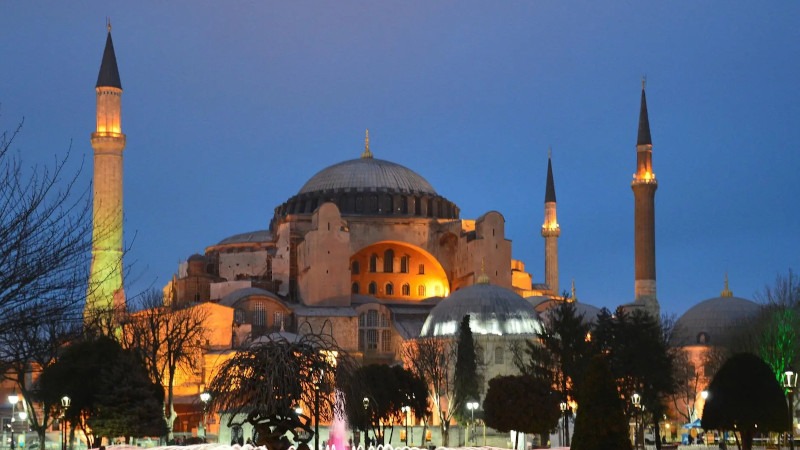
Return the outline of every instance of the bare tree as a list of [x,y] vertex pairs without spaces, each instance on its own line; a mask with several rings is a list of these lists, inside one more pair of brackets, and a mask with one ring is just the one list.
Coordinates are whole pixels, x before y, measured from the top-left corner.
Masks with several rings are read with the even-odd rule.
[[68,173],[67,164],[69,153],[56,158],[52,166],[34,165],[26,168],[11,148],[22,127],[21,122],[13,131],[0,134],[0,222],[0,334],[30,326],[36,327],[40,322],[54,318],[75,319],[76,307],[84,300],[90,259],[92,220],[88,186],[82,189],[78,187],[78,173]]
[[33,325],[13,328],[0,335],[0,349],[2,349],[2,359],[7,362],[7,369],[3,374],[4,378],[13,382],[19,390],[22,400],[26,405],[25,409],[28,413],[27,420],[30,426],[39,436],[39,442],[45,442],[45,434],[59,412],[60,403],[53,403],[53,399],[39,396],[37,382],[42,370],[50,365],[58,358],[61,348],[67,343],[78,337],[82,331],[80,321],[51,320]]
[[[335,417],[345,417],[346,405],[346,395],[337,395],[337,391],[344,392],[354,383],[355,364],[349,354],[339,347],[330,334],[309,330],[291,341],[281,335],[268,335],[244,350],[239,351],[218,369],[209,387],[212,408],[227,415],[228,426],[244,422],[251,423],[256,431],[256,445],[265,445],[271,450],[287,450],[291,444],[286,435],[291,434],[296,442],[306,443],[316,435],[311,425],[323,421],[329,421]],[[298,405],[311,414],[297,413]],[[312,421],[314,414],[318,420]]]
[[439,419],[442,438],[442,445],[446,447],[449,443],[449,426],[455,412],[454,392],[455,388],[454,380],[455,364],[457,356],[457,345],[455,339],[437,338],[421,338],[406,344],[403,350],[403,358],[407,367],[416,375],[426,381],[435,411]]
[[144,361],[152,380],[163,385],[165,389],[164,409],[170,435],[173,428],[173,422],[176,416],[174,408],[174,384],[177,372],[182,369],[193,373],[201,368],[202,358],[197,358],[205,348],[207,329],[205,323],[209,313],[198,303],[164,305],[161,292],[152,289],[143,295],[142,310],[130,313],[123,322],[122,331],[123,345],[138,352]]

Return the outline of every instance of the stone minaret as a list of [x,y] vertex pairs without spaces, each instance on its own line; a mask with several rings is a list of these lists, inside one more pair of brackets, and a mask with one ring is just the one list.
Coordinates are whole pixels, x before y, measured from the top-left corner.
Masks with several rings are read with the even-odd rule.
[[660,315],[656,293],[655,234],[655,206],[654,201],[657,184],[656,178],[652,168],[652,145],[645,92],[645,84],[643,79],[637,143],[637,167],[636,172],[633,176],[632,187],[635,203],[635,295],[634,304],[643,307],[656,317]]
[[125,295],[123,287],[123,152],[126,142],[126,137],[121,128],[121,100],[122,90],[109,24],[107,38],[96,86],[96,129],[90,138],[94,151],[92,259],[84,317],[87,322],[100,320],[108,324],[113,319],[113,310],[125,306]]
[[558,241],[560,234],[560,228],[557,221],[556,210],[556,198],[552,168],[551,156],[549,153],[545,196],[544,221],[541,231],[541,234],[545,241],[545,281],[554,296],[559,296]]

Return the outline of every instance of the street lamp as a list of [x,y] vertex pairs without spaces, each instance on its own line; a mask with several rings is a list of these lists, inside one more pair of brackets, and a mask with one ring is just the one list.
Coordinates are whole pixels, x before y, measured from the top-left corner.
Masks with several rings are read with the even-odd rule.
[[11,422],[10,426],[11,430],[11,437],[10,448],[13,450],[16,446],[14,434],[14,417],[16,410],[16,405],[19,401],[19,397],[16,393],[14,388],[9,396],[8,395],[8,400],[11,405],[12,409],[11,414]]
[[211,394],[207,391],[203,391],[200,395],[200,399],[203,404],[202,420],[203,436],[201,437],[205,438],[207,431],[207,409],[208,403],[211,398]]
[[794,372],[791,368],[787,368],[784,373],[784,386],[787,390],[789,410],[790,428],[789,437],[790,445],[790,449],[794,450],[794,419],[793,390],[797,387],[798,377],[798,373]]
[[408,446],[408,442],[409,438],[408,431],[408,424],[409,418],[410,406],[405,405],[401,407],[401,411],[404,413],[405,427],[405,444],[407,448]]
[[641,396],[637,393],[632,393],[631,400],[633,405],[635,409],[634,414],[635,423],[634,434],[634,448],[639,448],[640,441],[639,436],[639,413],[641,406]]
[[71,403],[71,398],[65,395],[61,399],[62,412],[61,416],[62,420],[63,435],[62,446],[62,450],[67,450],[67,442],[68,436],[67,438],[66,414],[69,407]]
[[474,418],[474,411],[478,408],[479,404],[477,401],[469,401],[466,405],[471,414],[471,422],[473,426],[473,442],[475,441]]
[[368,397],[364,397],[362,402],[364,410],[364,448],[367,449],[368,447],[368,431],[369,419],[368,410],[370,401]]
[[567,415],[566,415],[568,407],[567,402],[563,401],[559,404],[562,415],[562,423],[563,421],[562,429],[561,444],[566,446],[567,428]]

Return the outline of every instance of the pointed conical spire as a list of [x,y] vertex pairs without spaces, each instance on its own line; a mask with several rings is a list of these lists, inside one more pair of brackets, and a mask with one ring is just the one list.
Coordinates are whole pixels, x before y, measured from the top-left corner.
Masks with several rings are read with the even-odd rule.
[[638,130],[637,145],[652,145],[649,122],[645,91],[646,79],[642,78],[642,83],[641,106],[640,109],[639,126]]
[[110,21],[107,21],[107,27],[108,31],[107,38],[100,69],[98,76],[96,87],[113,87],[122,89],[119,73],[112,40],[111,35],[111,28]]
[[365,147],[364,151],[361,155],[361,158],[373,158],[373,155],[369,147],[369,133],[368,129],[366,129],[365,140]]
[[552,202],[556,203],[556,195],[555,191],[553,174],[552,170],[551,155],[551,148],[548,151],[548,165],[546,185],[545,203]]
[[576,280],[572,279],[571,286],[571,295],[570,299],[572,302],[576,302],[578,300],[577,298],[577,294],[576,290],[575,281]]

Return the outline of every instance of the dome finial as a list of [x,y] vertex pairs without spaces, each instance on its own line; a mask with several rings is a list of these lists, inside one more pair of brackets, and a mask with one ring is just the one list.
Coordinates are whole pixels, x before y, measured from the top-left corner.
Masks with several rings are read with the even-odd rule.
[[733,293],[732,292],[729,288],[728,275],[726,271],[725,275],[724,284],[724,288],[720,295],[722,297],[727,297],[725,298],[733,297]]
[[645,90],[646,86],[646,75],[643,75],[642,78],[642,90]]
[[490,282],[488,275],[485,272],[485,258],[481,258],[481,273],[478,277],[476,283],[477,284],[487,284],[487,286]]
[[111,25],[110,17],[107,16],[107,30],[110,34],[112,28]]
[[373,155],[369,147],[369,131],[370,130],[366,129],[365,140],[365,147],[364,151],[361,156],[361,158],[373,158]]

